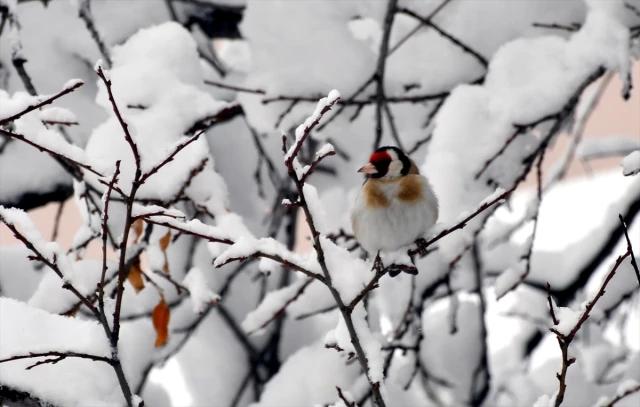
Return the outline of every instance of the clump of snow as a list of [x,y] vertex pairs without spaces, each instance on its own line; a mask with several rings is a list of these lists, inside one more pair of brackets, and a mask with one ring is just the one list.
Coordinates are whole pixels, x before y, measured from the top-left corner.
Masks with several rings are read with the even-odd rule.
[[12,96],[4,90],[0,89],[0,121],[10,117],[28,108],[29,106],[34,105],[46,99],[46,96],[32,96],[25,92],[17,92]]
[[624,157],[623,162],[622,160],[623,174],[626,176],[634,175],[640,173],[640,150],[637,150]]
[[[102,328],[97,322],[65,317],[49,313],[8,298],[0,298],[0,359],[32,352],[63,351],[72,351],[106,357],[110,357],[111,353],[109,345]],[[122,396],[112,368],[105,363],[75,358],[71,358],[54,364],[46,364],[30,370],[24,368],[42,359],[25,359],[0,364],[0,381],[5,385],[28,392],[35,396],[59,405],[77,406],[94,405],[99,402],[105,405],[117,405],[122,402]]]
[[583,312],[566,307],[559,307],[555,306],[554,309],[556,317],[559,323],[556,325],[552,324],[551,326],[559,332],[564,335],[568,335],[573,329],[577,324]]
[[[149,170],[164,160],[179,145],[185,142],[184,136],[197,122],[212,118],[229,104],[219,101],[200,89],[203,79],[195,42],[187,30],[176,23],[169,22],[141,30],[132,36],[123,44],[114,48],[112,53],[113,67],[109,72],[114,96],[141,155],[141,166],[143,170]],[[227,206],[227,190],[224,181],[214,170],[214,165],[206,140],[202,137],[187,146],[142,185],[137,197],[166,200],[173,200],[192,172],[204,159],[208,159],[203,170],[196,175],[185,192],[191,198],[218,214]],[[93,131],[86,146],[87,155],[111,168],[116,160],[122,160],[120,185],[123,191],[128,192],[135,170],[135,164],[119,122],[113,113],[104,84],[98,80],[99,90],[95,101],[106,109],[110,117]]]
[[329,92],[328,97],[324,97],[319,100],[312,114],[305,119],[303,123],[298,126],[295,131],[295,140],[286,153],[284,158],[285,162],[289,161],[296,150],[300,148],[299,146],[303,141],[303,137],[309,130],[313,123],[319,121],[323,111],[330,107],[337,102],[340,97],[340,92],[334,89]]
[[334,351],[326,349],[317,342],[300,349],[286,360],[276,375],[267,383],[259,401],[252,406],[257,407],[307,406],[328,404],[334,402],[337,397],[335,385],[344,388],[349,388],[351,384],[360,374],[360,368],[355,364],[345,366],[344,359]]
[[[520,134],[480,178],[475,177],[487,160],[500,150],[515,130],[514,125],[530,123],[560,110],[582,83],[602,66],[619,71],[623,77],[628,73],[629,61],[628,49],[629,29],[611,14],[598,7],[593,7],[581,29],[567,40],[557,36],[548,36],[517,39],[502,46],[495,54],[490,63],[484,85],[460,85],[453,90],[438,114],[428,156],[422,170],[431,181],[440,202],[440,221],[448,223],[460,213],[473,208],[472,204],[479,201],[491,191],[486,181],[492,179],[505,187],[510,187],[521,171],[523,159],[539,141],[529,133]],[[448,249],[450,238],[440,244],[449,259],[459,253]],[[472,233],[474,228],[468,226],[462,234]],[[451,183],[451,174],[455,174],[457,182]]]
[[[384,359],[382,355],[382,349],[380,343],[369,328],[366,317],[366,311],[363,305],[360,304],[354,308],[351,316],[355,330],[366,356],[369,369],[367,373],[370,379],[374,382],[381,382],[383,378]],[[330,346],[336,346],[344,351],[348,354],[356,354],[356,352],[344,319],[339,315],[338,323],[335,329],[328,332],[325,338],[325,345]]]
[[581,141],[576,151],[576,155],[578,158],[585,159],[601,157],[606,157],[610,155],[617,155],[622,154],[627,151],[632,151],[640,148],[640,141],[637,137],[612,135],[607,137],[588,138]]
[[188,273],[182,282],[189,290],[189,292],[193,310],[196,313],[202,313],[210,303],[216,303],[220,300],[220,296],[216,294],[209,288],[205,277],[202,271],[198,268],[194,267]]
[[67,109],[60,107],[55,106],[53,107],[45,108],[40,111],[39,114],[41,120],[46,122],[63,123],[73,123],[77,122],[77,118],[75,114],[71,111]]
[[157,205],[143,205],[134,203],[132,208],[131,215],[133,217],[143,217],[153,215],[153,216],[168,217],[172,218],[183,219],[187,216],[182,212],[176,209],[172,208],[168,209]]
[[313,185],[306,183],[303,187],[303,193],[315,227],[318,232],[322,234],[325,234],[329,232],[327,225],[327,216],[321,201],[319,197],[317,189]]
[[0,205],[0,220],[6,224],[13,227],[30,242],[40,255],[49,262],[55,264],[62,274],[66,281],[72,282],[73,269],[70,260],[58,243],[46,241],[42,236],[29,217],[26,212],[16,208],[6,208]]
[[301,278],[289,286],[269,292],[257,308],[246,315],[241,325],[246,332],[253,333],[264,327],[268,322],[284,310],[285,306],[294,301],[300,296],[302,292],[312,281],[307,278]]
[[82,85],[84,84],[84,81],[81,79],[74,78],[76,79],[71,79],[66,82],[63,86],[63,89],[66,90],[72,89]]
[[514,266],[510,267],[499,275],[495,282],[495,290],[496,298],[499,299],[503,297],[506,293],[515,288],[522,279],[524,275],[526,266],[526,262],[522,260],[517,262]]
[[362,290],[374,275],[374,273],[366,262],[354,256],[344,248],[337,245],[327,238],[321,236],[320,242],[325,255],[326,264],[331,276],[334,287],[337,289],[345,303],[351,302]]
[[546,394],[543,394],[537,399],[533,405],[533,407],[553,407],[555,404],[555,396],[550,396]]

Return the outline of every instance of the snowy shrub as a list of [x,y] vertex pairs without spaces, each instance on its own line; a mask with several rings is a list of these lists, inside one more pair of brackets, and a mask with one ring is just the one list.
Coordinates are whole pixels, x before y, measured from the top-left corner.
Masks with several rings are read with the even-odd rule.
[[[0,245],[0,401],[8,405],[99,406],[461,406],[633,406],[640,398],[640,273],[637,262],[640,203],[640,142],[628,136],[583,141],[584,126],[613,77],[621,79],[620,98],[629,99],[633,85],[632,63],[640,52],[640,0],[567,0],[562,2],[489,0],[292,1],[288,0],[42,1],[0,0],[0,222],[22,245]],[[440,204],[440,218],[427,235],[397,252],[368,257],[351,232],[349,209],[361,182],[355,170],[380,145],[395,145],[406,151],[432,183]],[[603,155],[619,157],[620,169],[576,185],[565,180],[570,163]],[[53,238],[45,237],[26,211],[53,203],[58,208]],[[77,208],[80,225],[59,225],[64,206]],[[74,233],[71,245],[63,244],[57,233],[62,227]],[[167,363],[174,367],[171,380],[154,379]],[[582,205],[576,191],[580,189],[601,205]],[[539,244],[552,235],[568,242],[551,247]],[[561,155],[550,155],[558,140],[567,141]],[[178,394],[178,378],[186,388]]]

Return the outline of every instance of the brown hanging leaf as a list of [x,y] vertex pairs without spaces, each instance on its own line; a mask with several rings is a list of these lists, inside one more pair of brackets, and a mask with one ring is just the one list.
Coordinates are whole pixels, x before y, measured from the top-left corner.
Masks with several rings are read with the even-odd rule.
[[159,240],[159,246],[163,253],[164,261],[163,267],[162,269],[164,273],[169,274],[169,264],[168,260],[167,251],[169,245],[171,241],[171,235],[170,231],[166,231],[168,232]]
[[171,241],[171,235],[170,231],[166,231],[168,232],[159,240],[159,245],[162,251],[165,253]]
[[132,228],[135,236],[135,243],[139,242],[142,236],[144,227],[144,223],[143,219],[138,219],[132,224]]
[[128,276],[128,281],[133,287],[136,293],[140,292],[145,287],[140,264],[140,259],[138,255],[129,269]]
[[167,344],[168,338],[168,328],[170,317],[170,309],[162,296],[161,297],[160,301],[154,308],[152,314],[152,320],[153,324],[156,334],[155,347],[161,347]]

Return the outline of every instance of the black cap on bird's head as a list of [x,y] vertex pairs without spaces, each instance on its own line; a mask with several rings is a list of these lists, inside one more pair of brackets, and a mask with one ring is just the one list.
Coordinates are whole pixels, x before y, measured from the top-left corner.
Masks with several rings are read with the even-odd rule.
[[365,174],[368,178],[395,178],[409,174],[414,166],[410,158],[400,149],[394,146],[383,146],[375,150],[371,155],[368,163],[361,167],[358,171]]

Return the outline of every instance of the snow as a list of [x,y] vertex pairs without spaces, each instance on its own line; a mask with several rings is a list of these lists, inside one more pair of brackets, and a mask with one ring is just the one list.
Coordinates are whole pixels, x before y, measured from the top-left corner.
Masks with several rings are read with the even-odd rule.
[[301,255],[291,252],[280,242],[271,238],[262,238],[258,239],[251,237],[241,237],[218,255],[213,263],[214,267],[219,267],[229,261],[237,259],[242,259],[257,255],[262,255],[277,256],[290,263],[298,265],[309,270],[313,273],[317,273],[318,266],[310,262]]
[[16,208],[6,208],[0,205],[0,220],[8,225],[12,226],[30,242],[38,253],[42,255],[44,259],[56,265],[62,274],[66,281],[72,282],[73,271],[72,266],[68,257],[58,244],[59,243],[46,241],[42,236],[29,217],[24,211]]
[[514,265],[515,266],[510,267],[500,274],[496,280],[495,283],[496,298],[498,299],[502,298],[505,294],[515,288],[522,279],[524,275],[526,265],[525,261],[520,261]]
[[551,396],[544,394],[543,393],[536,401],[533,405],[533,407],[553,407],[555,404],[555,396]]
[[584,159],[603,157],[610,155],[619,155],[625,152],[640,148],[640,142],[636,137],[616,135],[610,135],[612,136],[593,138],[588,138],[583,140],[578,147],[576,153],[577,157]]
[[342,299],[346,303],[350,303],[362,290],[374,275],[369,264],[362,260],[354,256],[344,248],[337,245],[327,238],[321,236],[320,241],[325,257],[326,264],[332,279],[333,285],[340,294]]
[[[27,304],[53,313],[63,313],[69,310],[79,301],[78,297],[68,290],[62,288],[64,283],[52,270],[45,269],[41,280],[37,288],[29,299]],[[73,262],[70,273],[66,275],[66,279],[72,281],[75,288],[83,295],[88,296],[94,292],[97,284],[100,280],[102,268],[102,262],[94,259],[87,259]],[[107,275],[114,273],[117,267],[109,261]]]
[[210,303],[216,303],[220,300],[220,296],[216,294],[208,287],[206,279],[202,271],[198,268],[193,267],[187,274],[183,281],[183,285],[189,289],[189,292],[193,310],[196,313],[202,313]]
[[326,234],[330,231],[327,226],[327,215],[325,211],[316,188],[312,184],[305,183],[303,187],[303,193],[314,225],[317,231],[322,234]]
[[[438,118],[435,138],[413,155],[430,177],[442,202],[441,228],[456,223],[495,191],[490,179],[507,188],[521,167],[520,159],[539,143],[538,133],[522,134],[478,181],[472,176],[512,133],[513,124],[563,105],[573,89],[601,60],[624,76],[626,26],[637,25],[637,19],[617,1],[595,3],[572,0],[550,8],[540,2],[450,2],[433,21],[487,58],[495,56],[483,85],[456,88]],[[262,170],[266,196],[260,200],[252,177],[257,154],[243,119],[218,125],[179,154],[138,192],[160,206],[136,206],[133,213],[229,243],[200,244],[202,240],[177,233],[167,254],[173,278],[189,286],[192,296],[172,308],[172,329],[194,320],[193,306],[203,307],[235,271],[235,265],[211,272],[211,261],[265,250],[321,274],[314,252],[302,256],[262,236],[270,235],[276,192]],[[236,95],[271,159],[280,157],[280,137],[273,123],[290,102],[261,103],[263,98],[281,95],[301,95],[317,98],[336,87],[347,97],[374,72],[386,2],[336,2],[247,1],[242,24],[242,37],[219,56],[234,65],[223,81],[266,90],[267,95]],[[105,72],[113,81],[115,97],[141,151],[143,170],[155,166],[181,143],[194,122],[214,113],[236,94],[202,86],[203,77],[220,80],[210,66],[198,58],[195,43],[203,39],[202,32],[191,34],[174,23],[157,25],[168,18],[166,8],[131,1],[119,7],[113,2],[92,2],[96,23],[114,59],[113,71]],[[112,172],[115,159],[123,159],[122,189],[129,189],[133,159],[102,88],[94,104],[96,78],[88,67],[100,55],[71,2],[11,4],[20,14],[22,28],[0,37],[0,61],[10,68],[10,49],[22,43],[28,69],[38,89],[57,89],[68,77],[83,76],[88,84],[62,102],[82,123],[66,129],[77,146],[84,146],[91,134],[86,157],[105,174]],[[404,339],[411,342],[419,329],[426,336],[419,356],[429,369],[453,383],[451,388],[417,378],[406,392],[403,388],[413,368],[414,352],[395,356],[382,389],[388,405],[470,404],[469,378],[479,354],[479,313],[468,257],[460,261],[450,279],[459,307],[439,287],[425,303],[421,326],[412,326]],[[288,308],[277,351],[283,366],[266,384],[257,405],[324,405],[337,402],[336,384],[358,401],[370,388],[357,363],[316,341],[336,325],[337,309],[298,321],[294,317],[336,305],[327,288],[315,281]],[[564,289],[614,227],[618,228],[617,213],[626,211],[637,199],[636,177],[609,177],[598,174],[579,188],[563,185],[563,194],[550,193],[543,203],[530,280],[537,283],[549,280],[556,289]],[[498,305],[544,322],[496,315],[494,290],[486,286],[493,390],[484,404],[497,406],[532,405],[544,393],[550,401],[556,388],[557,357],[541,370],[524,355],[530,336],[549,321],[545,292],[522,285],[503,297]],[[214,308],[176,357],[169,360],[173,373],[161,384],[172,396],[170,403],[155,383],[141,392],[148,405],[229,405],[248,370],[246,351]],[[374,109],[371,103],[351,122],[355,106],[312,137],[311,149],[331,139],[341,156],[327,161],[337,176],[319,172],[304,192],[322,235],[348,228],[348,206],[361,182],[353,168],[370,154]],[[387,58],[385,93],[394,96],[449,92],[455,86],[484,76],[486,68],[432,29],[422,28]],[[396,329],[408,304],[448,271],[448,260],[469,244],[481,218],[439,242],[440,251],[417,261],[419,276],[384,277],[369,297],[366,320],[359,309],[356,320],[372,362],[371,376],[380,377],[380,341]],[[0,248],[0,287],[2,295],[13,296],[54,313],[75,300],[50,270],[33,271],[24,249],[11,255]],[[11,142],[0,156],[0,200],[29,191],[48,191],[71,182],[55,162],[27,145]],[[236,323],[252,313],[264,286],[266,298],[277,291],[282,265],[264,258],[248,264],[225,293],[225,306]],[[628,332],[637,327],[634,273],[625,261],[591,316],[609,332],[625,312],[629,312]],[[322,237],[321,242],[331,276],[344,300],[353,299],[372,278],[371,264]],[[39,369],[83,386],[94,368],[105,368],[107,376],[94,378],[89,390],[102,402],[121,405],[120,392],[109,367],[78,360],[37,368],[24,374],[35,375]],[[153,331],[147,318],[124,322],[121,350],[127,374],[136,383],[148,361],[164,355],[152,351]],[[590,382],[605,360],[595,350],[580,351],[570,373],[566,405],[574,405],[573,388],[583,393],[575,405],[589,405],[601,394],[612,394],[618,383],[602,386]],[[507,244],[488,252],[481,246],[483,265],[491,277],[506,269],[496,282],[498,296],[517,280],[526,226]],[[408,147],[434,129],[420,127],[433,103],[391,103],[403,144]],[[158,295],[152,288],[135,295],[127,288],[122,310],[125,317],[144,313],[153,307]],[[94,287],[98,266],[72,261],[71,278],[85,292]],[[303,122],[316,103],[302,101],[277,126],[289,130]],[[165,260],[156,242],[168,229],[155,225],[145,257],[152,269]],[[15,121],[22,135],[37,136],[42,115],[57,116],[47,109]],[[412,18],[396,14],[390,42],[392,46],[418,23]],[[531,26],[535,22],[581,23],[583,32],[578,34]],[[84,225],[77,231],[77,241],[99,230],[100,216],[83,214]],[[402,1],[400,5],[427,16],[440,2]],[[23,87],[16,75],[0,75],[0,84],[12,92]],[[60,405],[95,405],[100,401],[72,395],[70,400],[54,400]],[[615,371],[631,376],[638,359],[634,352]],[[191,18],[195,5],[174,1],[180,17]],[[205,169],[182,191],[192,169],[208,158]],[[114,202],[112,219],[117,238],[122,204]],[[584,291],[589,299],[602,275],[598,269]],[[543,358],[559,354],[554,336],[549,333],[552,349],[544,348]],[[251,382],[237,404],[253,403]],[[86,362],[78,381],[66,371]],[[176,289],[154,276],[170,299]],[[364,100],[376,94],[371,84],[357,99]],[[449,335],[452,311],[460,332]],[[167,209],[162,208],[180,192],[184,198]],[[626,301],[611,314],[606,311],[624,297]],[[327,145],[311,156],[315,159],[330,151]],[[294,163],[299,177],[310,167]],[[407,263],[407,259],[389,256],[383,261]],[[273,274],[254,282],[257,270]],[[249,338],[261,350],[265,337]],[[636,334],[631,332],[626,340],[633,350]],[[171,347],[183,337],[172,332]],[[384,129],[383,145],[390,142],[388,128]],[[294,272],[291,285],[305,280]],[[76,183],[76,195],[84,191],[84,183]],[[177,220],[173,207],[188,216]],[[286,232],[278,231],[275,238],[284,242]],[[314,150],[304,148],[305,163]],[[223,372],[221,380],[211,380],[212,374]],[[92,257],[91,247],[79,255]],[[338,338],[349,344],[343,330]],[[144,109],[126,107],[144,103]]]
[[4,90],[0,89],[0,121],[27,109],[30,106],[36,104],[47,98],[45,96],[32,96],[25,92],[16,92],[12,97]]
[[333,350],[325,348],[320,344],[316,342],[301,349],[289,357],[275,376],[267,383],[259,401],[250,406],[255,407],[272,407],[332,404],[337,398],[335,386],[339,386],[344,389],[349,388],[351,384],[359,374],[360,369],[357,364],[345,365],[343,358]]
[[286,163],[291,159],[295,151],[300,148],[300,145],[303,141],[304,135],[309,132],[309,130],[314,123],[320,120],[323,111],[331,107],[339,100],[341,96],[339,91],[334,89],[329,92],[328,97],[324,97],[319,100],[312,114],[305,119],[303,123],[298,126],[295,131],[295,139],[294,141],[286,153],[284,159]]
[[42,109],[39,113],[40,119],[45,122],[66,123],[74,123],[78,121],[78,120],[75,114],[69,110],[61,107],[54,106]]
[[82,79],[74,78],[76,79],[71,79],[66,82],[63,86],[64,91],[65,90],[68,90],[73,89],[80,86],[84,84],[84,82]]
[[[149,169],[161,162],[178,146],[188,140],[182,137],[196,122],[213,116],[229,105],[219,101],[199,89],[203,80],[195,42],[186,30],[176,23],[169,22],[141,30],[132,36],[123,44],[114,48],[112,53],[113,67],[109,72],[116,101],[141,155],[141,163],[143,170]],[[174,199],[194,167],[204,159],[209,158],[204,170],[195,176],[185,193],[216,213],[220,213],[227,203],[226,184],[214,170],[214,164],[205,139],[200,138],[187,146],[142,185],[138,193],[139,197],[166,200]],[[106,110],[110,117],[93,131],[86,146],[87,155],[109,168],[116,160],[131,156],[130,148],[124,138],[120,124],[114,115],[104,87],[100,80],[96,102]],[[129,190],[135,168],[133,159],[122,159],[120,185],[125,192]],[[126,107],[143,105],[145,109],[131,109]]]
[[281,312],[287,305],[295,300],[305,288],[309,285],[310,281],[308,278],[301,278],[289,286],[269,292],[257,308],[246,315],[241,325],[244,331],[249,333],[253,333],[263,328],[267,323]]
[[[590,11],[582,28],[569,39],[553,36],[517,39],[502,46],[491,59],[484,85],[460,85],[454,89],[437,116],[433,138],[429,146],[429,153],[422,170],[430,179],[440,202],[440,221],[446,223],[451,221],[460,213],[474,208],[469,205],[478,201],[491,192],[486,181],[491,178],[501,185],[508,188],[520,172],[521,161],[539,141],[529,134],[520,134],[483,176],[476,180],[476,175],[486,160],[496,153],[514,131],[513,125],[530,123],[561,109],[583,81],[601,66],[616,70],[623,74],[627,72],[629,63],[628,48],[629,31],[624,25],[599,7]],[[449,259],[458,254],[450,248],[448,238],[440,245]],[[456,174],[457,183],[450,183],[450,174]],[[473,227],[468,227],[464,234],[473,233]]]
[[623,175],[628,176],[638,174],[640,171],[640,150],[637,150],[625,156],[622,162],[623,170]]
[[[102,328],[95,322],[54,315],[8,298],[0,298],[0,358],[36,352],[59,351],[71,351],[109,357],[111,352]],[[39,366],[30,370],[25,370],[26,366],[34,363],[40,359],[29,359],[0,363],[0,381],[5,385],[26,391],[36,396],[60,405],[76,406],[93,405],[99,401],[112,406],[119,405],[122,396],[112,368],[104,363],[75,358],[71,358],[58,363]]]
[[460,295],[457,321],[458,331],[453,335],[449,329],[449,298],[437,300],[428,308],[424,312],[422,316],[422,326],[424,337],[420,353],[420,357],[425,366],[432,375],[449,381],[453,387],[452,394],[458,401],[453,404],[462,404],[468,395],[473,378],[473,368],[469,366],[477,366],[480,360],[480,343],[477,339],[480,332],[480,325],[478,319],[478,307],[476,298],[468,295]]
[[559,307],[556,305],[554,305],[554,311],[559,322],[556,326],[552,323],[551,327],[556,329],[559,332],[564,335],[568,335],[572,331],[579,321],[584,311],[582,310],[575,310],[568,307]]
[[157,217],[166,217],[178,219],[183,219],[187,216],[179,210],[173,208],[169,209],[162,207],[158,205],[143,205],[134,203],[132,207],[131,216],[134,217],[145,217],[150,216]]

